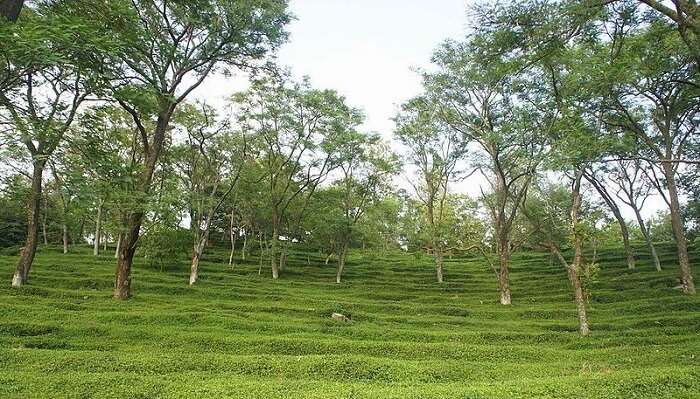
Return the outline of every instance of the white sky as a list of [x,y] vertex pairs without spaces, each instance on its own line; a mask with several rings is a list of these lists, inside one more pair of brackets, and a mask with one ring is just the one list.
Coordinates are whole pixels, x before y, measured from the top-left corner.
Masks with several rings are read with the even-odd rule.
[[[334,89],[346,97],[349,105],[363,109],[366,115],[365,130],[379,133],[387,139],[391,138],[394,126],[391,120],[401,103],[420,92],[421,88],[420,76],[412,69],[429,67],[433,50],[443,41],[449,38],[458,39],[464,37],[468,20],[468,0],[290,0],[290,8],[296,19],[287,28],[290,33],[290,41],[283,45],[278,56],[279,65],[290,67],[296,77],[309,76],[314,87]],[[232,79],[214,75],[197,90],[196,96],[221,107],[226,97],[245,88],[246,78]],[[476,175],[458,185],[457,191],[479,196],[479,186],[486,182]],[[650,216],[664,205],[659,198],[651,198],[644,210],[645,216]],[[632,221],[633,213],[625,208],[625,216]],[[400,183],[402,187],[408,188],[408,184]]]

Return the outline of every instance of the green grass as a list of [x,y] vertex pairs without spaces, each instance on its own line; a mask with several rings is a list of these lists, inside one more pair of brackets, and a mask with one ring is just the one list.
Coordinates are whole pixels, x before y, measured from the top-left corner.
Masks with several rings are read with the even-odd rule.
[[[266,267],[258,277],[256,260],[228,271],[224,251],[210,255],[196,287],[187,289],[187,262],[168,266],[164,272],[138,258],[133,277],[134,299],[120,303],[110,299],[115,260],[108,256],[93,258],[86,247],[77,254],[64,255],[47,249],[38,255],[29,285],[19,291],[8,287],[16,257],[0,254],[0,274],[6,282],[0,286],[0,398],[508,398],[531,397],[576,398],[700,398],[700,298],[684,296],[675,288],[677,275],[672,246],[661,247],[665,270],[657,274],[641,249],[638,270],[628,272],[620,250],[606,250],[601,253],[601,270],[593,286],[590,313],[592,336],[580,338],[566,273],[542,253],[516,253],[512,266],[513,306],[499,306],[495,276],[477,257],[451,260],[446,265],[445,284],[437,285],[429,258],[398,253],[384,254],[352,253],[343,285],[334,284],[335,268],[312,256],[312,265],[306,265],[306,254],[293,254],[281,280],[273,282]],[[329,319],[332,311],[352,315],[353,323],[340,323]]]

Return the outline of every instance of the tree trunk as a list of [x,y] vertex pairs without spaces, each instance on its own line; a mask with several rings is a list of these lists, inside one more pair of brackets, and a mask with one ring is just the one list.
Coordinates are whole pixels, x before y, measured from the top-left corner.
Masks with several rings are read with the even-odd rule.
[[246,228],[243,238],[243,245],[241,253],[241,257],[244,262],[246,260],[247,242],[248,231]]
[[277,260],[277,254],[279,242],[278,229],[276,223],[274,223],[271,240],[270,254],[272,274],[273,279],[279,279],[279,272]]
[[63,249],[63,253],[67,255],[69,248],[69,241],[68,228],[67,224],[63,223],[62,226],[62,233]]
[[45,205],[44,207],[42,221],[42,228],[43,242],[46,247],[48,245],[47,228],[47,210]]
[[207,233],[205,231],[204,235],[197,244],[194,249],[193,254],[191,266],[191,270],[189,280],[189,286],[192,286],[197,281],[200,261],[207,241],[206,237]]
[[345,266],[347,256],[349,247],[349,242],[344,242],[339,253],[338,262],[338,267],[336,277],[336,283],[340,285],[342,276]]
[[229,266],[232,266],[233,264],[234,253],[235,249],[236,235],[234,231],[234,211],[231,212],[230,225],[230,235],[231,249],[229,259],[229,263],[228,261]]
[[625,220],[621,213],[619,207],[605,187],[600,181],[596,180],[595,176],[585,173],[586,178],[596,190],[604,201],[613,214],[620,227],[623,241],[623,244],[627,258],[628,269],[632,270],[636,268],[634,252],[631,246],[629,238],[629,230]]
[[659,258],[649,232],[642,217],[639,209],[634,205],[633,209],[642,234],[649,249],[657,272],[662,270]]
[[590,331],[587,317],[586,300],[580,278],[580,273],[583,261],[583,238],[579,232],[578,228],[578,216],[582,201],[580,189],[582,172],[579,172],[574,183],[572,192],[573,202],[571,213],[572,224],[571,228],[574,235],[574,259],[571,266],[568,270],[569,277],[572,284],[573,292],[579,320],[579,324],[580,334],[584,336],[588,335]]
[[511,293],[509,285],[509,270],[510,248],[507,240],[501,240],[499,252],[499,268],[498,275],[500,295],[500,303],[503,305],[511,305]]
[[15,22],[18,18],[21,10],[23,6],[24,0],[0,0],[0,16],[11,22]]
[[672,227],[677,246],[678,258],[680,267],[681,275],[680,281],[683,292],[690,295],[695,295],[696,291],[693,280],[688,254],[686,237],[682,220],[677,188],[675,180],[675,172],[672,165],[666,161],[663,166],[669,198]]
[[263,242],[265,239],[264,234],[260,233],[258,238],[260,254],[259,255],[259,269],[258,274],[261,275],[261,272],[263,264],[263,259],[264,251]]
[[115,276],[115,280],[114,299],[125,300],[130,297],[131,269],[136,248],[139,237],[141,224],[143,217],[143,213],[139,212],[134,212],[128,216],[126,230],[122,239],[117,260],[117,266]]
[[101,237],[102,233],[102,219],[103,201],[100,200],[98,205],[96,218],[95,233],[93,243],[93,255],[98,256],[99,254]]
[[27,282],[30,269],[34,259],[38,242],[39,215],[41,206],[43,169],[46,161],[40,160],[34,162],[33,169],[31,191],[28,206],[28,214],[27,235],[25,244],[21,252],[12,281],[12,286],[18,288]]
[[73,238],[73,243],[74,245],[78,244],[78,245],[83,243],[82,241],[84,236],[85,218],[85,216],[82,216],[81,219],[79,226],[78,236]]
[[120,231],[117,236],[116,248],[115,251],[114,258],[117,259],[119,254],[122,239],[122,235]]
[[[141,224],[144,216],[143,210],[139,208],[131,213],[128,217],[124,240],[120,249],[115,276],[115,283],[114,298],[124,300],[130,298],[131,269],[136,248],[139,237]],[[136,192],[144,196],[149,193],[153,175],[155,170],[159,155],[162,148],[169,122],[175,106],[169,104],[164,111],[162,108],[158,116],[153,138],[152,144],[146,153],[145,167],[139,179]]]
[[434,248],[435,254],[436,272],[437,282],[439,283],[443,283],[443,269],[444,259],[443,255],[442,250],[438,248]]

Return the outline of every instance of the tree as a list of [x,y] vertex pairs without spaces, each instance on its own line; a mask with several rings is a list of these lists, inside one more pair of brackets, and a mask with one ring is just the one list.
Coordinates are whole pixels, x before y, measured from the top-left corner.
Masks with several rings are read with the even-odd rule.
[[[295,228],[284,231],[284,224],[288,222],[298,226],[307,207],[308,202],[318,186],[338,164],[336,146],[349,134],[355,130],[362,118],[359,111],[346,105],[344,99],[332,90],[314,90],[307,81],[300,83],[290,83],[284,78],[263,78],[253,82],[251,89],[234,97],[234,103],[240,107],[240,123],[246,131],[254,132],[259,139],[251,144],[258,155],[256,161],[262,172],[261,180],[265,186],[261,193],[266,200],[270,213],[270,257],[273,280],[279,278],[280,235],[294,233]],[[300,202],[298,216],[293,220],[287,220],[287,213],[291,205]],[[281,256],[283,266],[285,256]]]
[[379,142],[379,136],[351,132],[335,146],[339,154],[338,167],[341,174],[340,178],[334,185],[340,193],[340,206],[342,217],[341,221],[338,254],[338,267],[336,275],[336,283],[340,284],[345,265],[351,242],[357,235],[357,226],[371,206],[380,201],[389,190],[388,179],[397,172],[396,158],[387,147]]
[[435,112],[436,107],[426,97],[419,97],[411,100],[402,106],[401,111],[395,119],[397,126],[395,136],[407,149],[407,160],[417,169],[418,183],[413,184],[416,195],[423,206],[424,214],[428,229],[428,248],[435,260],[437,283],[443,283],[443,268],[446,245],[444,234],[447,228],[445,210],[450,184],[455,182],[460,176],[458,162],[467,150],[457,131],[452,129],[438,118]]
[[533,110],[516,100],[522,81],[521,74],[526,66],[519,60],[510,56],[508,52],[498,53],[493,52],[499,38],[488,31],[471,36],[465,43],[451,42],[444,43],[433,57],[438,68],[437,72],[425,75],[427,91],[434,97],[443,123],[463,135],[466,142],[475,145],[479,150],[471,163],[486,178],[492,193],[484,193],[483,200],[492,219],[496,253],[499,259],[499,269],[498,278],[501,304],[509,305],[511,301],[508,267],[511,254],[521,243],[511,241],[511,232],[521,204],[524,200],[542,154],[544,136],[549,126],[538,126],[537,118],[531,114]]
[[[227,72],[232,68],[256,68],[259,61],[285,39],[283,28],[289,19],[286,10],[286,2],[282,0],[247,1],[203,0],[182,2],[152,1],[114,1],[98,17],[97,23],[109,27],[110,34],[122,44],[119,51],[112,55],[115,70],[111,95],[131,116],[139,134],[142,165],[134,177],[137,183],[133,192],[137,204],[145,204],[151,191],[154,173],[165,142],[169,134],[169,125],[177,107],[213,72],[219,70]],[[127,299],[130,295],[131,269],[145,212],[144,208],[136,206],[125,217],[122,243],[116,269],[114,298]],[[93,15],[87,8],[75,11]]]
[[[72,62],[58,63],[56,58],[38,59],[30,57],[12,59],[15,76],[13,83],[0,92],[0,124],[11,127],[3,132],[8,143],[25,147],[32,160],[31,195],[28,203],[27,239],[19,258],[12,282],[13,287],[22,287],[27,281],[37,247],[42,191],[43,175],[46,164],[60,143],[73,122],[83,101],[97,88],[96,74],[100,68],[101,58],[99,51],[95,53],[95,46],[102,43],[92,43],[88,36],[101,33],[85,24],[84,20],[67,14],[59,7],[40,7],[35,10],[35,18],[44,24],[51,25],[54,29],[40,30],[40,34],[63,28],[67,31],[57,36],[43,36],[43,40],[51,44],[62,57],[73,58]],[[38,40],[30,25],[17,33],[19,40],[8,40],[8,47],[30,51],[32,43]],[[75,43],[67,44],[71,40]]]
[[199,273],[199,264],[208,241],[215,216],[237,185],[245,157],[246,147],[246,138],[241,134],[233,134],[225,131],[228,127],[226,123],[216,121],[217,116],[213,108],[203,104],[199,110],[196,106],[187,104],[181,107],[175,119],[182,124],[186,134],[186,141],[176,150],[179,160],[176,171],[181,177],[188,194],[188,204],[190,220],[190,228],[193,238],[193,249],[189,285],[192,286],[197,280]]
[[695,122],[700,112],[700,98],[696,85],[688,83],[695,80],[696,69],[694,62],[668,25],[656,23],[638,29],[627,37],[620,51],[620,56],[610,61],[610,67],[616,78],[610,85],[611,97],[610,110],[604,116],[604,122],[613,133],[621,132],[632,137],[639,145],[640,153],[631,154],[630,158],[645,161],[649,166],[647,176],[669,206],[681,273],[681,285],[684,293],[693,295],[696,291],[691,271],[684,225],[682,219],[677,180],[680,168],[692,142],[696,141]]

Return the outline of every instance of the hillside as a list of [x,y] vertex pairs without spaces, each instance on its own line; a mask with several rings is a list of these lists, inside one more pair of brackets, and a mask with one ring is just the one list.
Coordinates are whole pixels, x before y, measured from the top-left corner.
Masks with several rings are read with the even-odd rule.
[[[524,397],[579,398],[700,398],[700,297],[686,297],[673,288],[679,271],[672,266],[673,246],[662,247],[665,270],[658,274],[643,256],[636,271],[625,270],[622,251],[603,251],[600,275],[593,285],[590,312],[592,336],[580,338],[566,274],[546,253],[516,253],[512,267],[513,304],[509,308],[497,304],[497,280],[479,258],[447,260],[444,285],[437,286],[429,258],[397,253],[385,254],[351,253],[344,284],[334,284],[335,269],[314,256],[308,266],[305,254],[294,254],[280,281],[272,281],[266,264],[260,277],[256,258],[230,272],[223,253],[206,258],[197,287],[187,288],[187,263],[162,271],[136,260],[131,301],[117,302],[111,298],[115,263],[110,255],[96,259],[87,253],[64,255],[49,250],[39,253],[29,285],[19,291],[8,287],[16,256],[0,256],[0,275],[5,276],[0,291],[0,397],[5,398],[358,398],[513,398]],[[332,311],[352,316],[351,324],[330,320]]]

